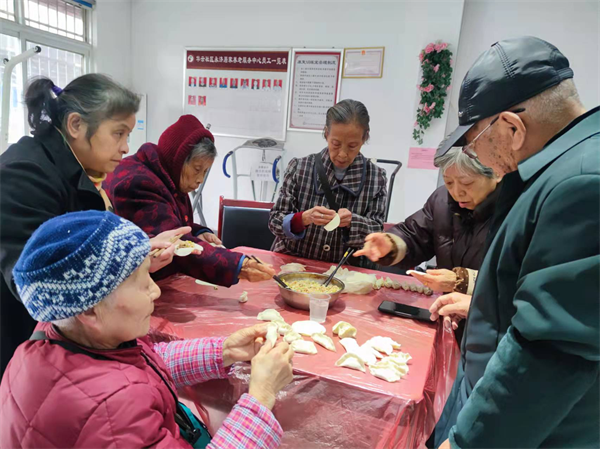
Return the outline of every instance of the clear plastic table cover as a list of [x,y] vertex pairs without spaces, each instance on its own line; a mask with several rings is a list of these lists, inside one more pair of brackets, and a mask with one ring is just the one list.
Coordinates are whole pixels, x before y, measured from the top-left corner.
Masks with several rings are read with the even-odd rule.
[[[388,300],[428,309],[435,298],[408,291],[383,288],[363,296],[344,294],[329,311],[324,325],[336,344],[337,354],[317,345],[318,355],[294,355],[294,381],[280,393],[273,412],[284,430],[283,448],[398,448],[423,447],[440,415],[453,383],[460,354],[452,332],[444,330],[441,322],[428,323],[381,314],[377,309],[382,300]],[[242,281],[229,289],[198,285],[191,277],[177,275],[158,282],[163,294],[156,302],[151,324],[151,335],[158,340],[186,339],[228,335],[237,330],[259,323],[255,318],[265,308],[277,309],[288,323],[309,319],[307,311],[293,309],[285,304],[274,281],[251,283]],[[351,322],[358,330],[356,338],[360,345],[374,336],[389,336],[401,344],[401,351],[410,353],[412,357],[409,374],[396,383],[389,383],[370,374],[335,366],[335,361],[346,352],[330,329],[340,320]],[[208,382],[182,391],[182,396],[210,410],[209,427],[214,433],[238,398],[249,388],[250,364],[238,363],[231,368],[229,379]],[[306,271],[324,273],[332,264],[247,248],[237,248],[236,251],[254,255],[278,269],[282,264],[299,262],[306,265]],[[350,267],[349,268],[398,280],[419,283],[414,278]],[[244,290],[248,292],[248,302],[239,304],[238,299]]]

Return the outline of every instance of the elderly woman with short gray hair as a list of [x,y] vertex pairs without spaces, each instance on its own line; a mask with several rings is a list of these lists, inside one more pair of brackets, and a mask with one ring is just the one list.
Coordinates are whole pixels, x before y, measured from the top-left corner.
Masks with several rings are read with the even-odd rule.
[[[369,112],[362,102],[346,99],[328,109],[324,131],[327,147],[315,154],[302,158],[294,158],[289,163],[279,195],[270,215],[269,228],[276,238],[272,247],[273,251],[301,257],[337,263],[343,256],[347,247],[360,248],[368,234],[383,231],[387,193],[385,171],[361,154],[361,147],[369,140],[370,126]],[[340,222],[337,228],[328,230],[326,226],[335,219],[337,213]]]
[[465,318],[477,274],[485,254],[485,242],[495,205],[500,180],[491,169],[464,154],[461,148],[455,147],[444,155],[435,159],[434,164],[441,169],[445,185],[438,188],[429,198],[423,208],[392,228],[388,232],[369,235],[366,239],[365,247],[356,255],[364,255],[381,265],[397,265],[408,270],[436,256],[438,270],[428,270],[426,274],[412,273],[415,277],[435,291],[451,294],[440,297],[432,307],[433,319],[437,319],[438,315],[452,315],[453,321],[445,320],[456,329],[460,318]]
[[217,154],[213,136],[195,116],[183,115],[160,136],[158,144],[146,143],[132,156],[125,159],[105,183],[109,196],[112,200],[117,214],[133,222],[151,236],[156,235],[164,230],[179,226],[190,226],[193,231],[181,238],[204,246],[202,254],[178,259],[155,274],[155,278],[160,279],[179,272],[204,281],[228,287],[243,279],[255,282],[270,279],[275,273],[269,265],[257,263],[241,254],[217,247],[221,242],[210,229],[194,223],[192,206],[188,194],[197,189],[203,181]]

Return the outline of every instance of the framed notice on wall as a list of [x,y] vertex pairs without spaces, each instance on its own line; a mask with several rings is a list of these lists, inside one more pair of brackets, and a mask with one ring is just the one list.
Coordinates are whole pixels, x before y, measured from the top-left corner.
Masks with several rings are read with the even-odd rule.
[[372,48],[346,48],[344,54],[344,63],[343,78],[382,78],[383,74],[384,55],[385,47],[374,47]]
[[187,114],[194,114],[204,125],[211,124],[211,132],[217,135],[248,138],[269,137],[279,140],[285,140],[289,79],[290,49],[210,49],[186,48],[185,53],[184,90],[183,110]]
[[294,130],[320,132],[324,129],[327,110],[338,102],[339,98],[341,78],[341,71],[343,60],[343,50],[303,49],[294,49],[292,55],[292,75],[290,99],[290,110],[288,114],[288,130]]

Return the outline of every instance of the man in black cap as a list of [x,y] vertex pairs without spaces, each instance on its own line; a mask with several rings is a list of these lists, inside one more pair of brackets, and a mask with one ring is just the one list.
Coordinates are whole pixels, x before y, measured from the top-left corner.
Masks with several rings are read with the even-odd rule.
[[454,386],[435,432],[435,446],[452,447],[599,447],[599,407],[600,199],[600,106],[586,112],[578,97],[567,58],[549,43],[533,36],[499,41],[481,55],[466,75],[461,88],[459,103],[459,128],[439,147],[437,155],[443,155],[451,146],[462,146],[464,152],[492,168],[504,178],[487,245],[487,254],[479,273],[462,344],[462,359]]

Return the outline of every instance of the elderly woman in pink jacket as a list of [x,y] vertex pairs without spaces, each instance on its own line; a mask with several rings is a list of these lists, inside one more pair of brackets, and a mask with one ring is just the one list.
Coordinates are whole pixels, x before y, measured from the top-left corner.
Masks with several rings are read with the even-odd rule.
[[[292,380],[292,349],[285,343],[263,343],[267,326],[259,325],[238,331],[227,338],[208,338],[152,344],[146,336],[155,302],[161,291],[150,277],[149,238],[136,225],[109,212],[88,211],[72,213],[54,218],[43,224],[28,241],[13,271],[16,284],[27,311],[40,323],[29,341],[18,348],[6,370],[0,386],[0,447],[40,448],[111,447],[278,448],[283,431],[271,411],[277,393]],[[214,437],[189,409],[179,402],[176,391],[181,387],[227,376],[227,368],[235,362],[252,360],[249,393],[243,395]]]

